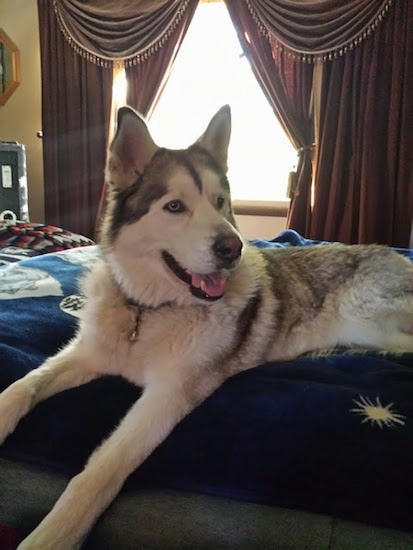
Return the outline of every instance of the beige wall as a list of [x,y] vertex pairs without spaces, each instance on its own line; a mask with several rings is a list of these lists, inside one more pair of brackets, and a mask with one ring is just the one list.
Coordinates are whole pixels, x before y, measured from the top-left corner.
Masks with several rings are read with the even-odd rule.
[[236,215],[235,217],[238,228],[240,232],[245,238],[252,239],[258,238],[271,240],[286,228],[286,218],[265,216]]
[[35,134],[41,129],[41,91],[40,50],[38,24],[37,0],[0,0],[0,25],[20,50],[21,70],[21,83],[5,104],[0,107],[0,141],[16,141],[25,145],[26,149],[27,172],[29,205],[29,216],[32,221],[44,222],[44,204],[42,142]]

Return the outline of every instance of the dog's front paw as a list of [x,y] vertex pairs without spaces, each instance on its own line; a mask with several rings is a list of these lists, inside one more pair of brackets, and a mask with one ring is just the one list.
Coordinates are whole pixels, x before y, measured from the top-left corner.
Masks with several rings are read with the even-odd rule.
[[[17,550],[51,550],[53,549],[58,550],[56,546],[44,544],[43,542],[38,542],[34,540],[29,536],[29,537],[23,540],[17,548]],[[59,550],[63,550],[63,547],[59,547]],[[64,547],[65,549],[66,550],[66,547]]]
[[1,395],[0,396],[0,445],[2,445],[9,434],[13,432],[17,424],[16,417],[6,400],[2,400]]
[[29,408],[27,397],[24,392],[16,382],[9,387],[0,394],[0,445],[3,443],[7,436],[14,431],[19,421],[27,412]]
[[79,550],[81,547],[81,543],[75,542],[68,537],[62,538],[59,533],[49,533],[40,528],[35,529],[28,537],[23,540],[17,548],[17,550]]

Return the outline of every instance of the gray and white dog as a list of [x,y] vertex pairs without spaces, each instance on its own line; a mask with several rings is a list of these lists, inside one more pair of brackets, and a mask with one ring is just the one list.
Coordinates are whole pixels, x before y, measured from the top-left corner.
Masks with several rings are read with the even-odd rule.
[[397,352],[413,351],[413,263],[387,247],[328,245],[295,248],[259,249],[246,243],[236,229],[226,174],[231,121],[228,105],[216,112],[203,135],[186,150],[170,150],[156,146],[141,116],[126,107],[119,110],[117,132],[109,151],[106,172],[110,192],[101,237],[102,259],[90,269],[82,285],[87,303],[76,335],[64,349],[5,390],[0,397],[0,443],[14,430],[20,419],[40,401],[54,394],[107,374],[120,375],[145,390],[114,432],[93,453],[83,471],[72,479],[50,513],[21,545],[21,549],[55,550],[79,548],[100,514],[118,494],[126,478],[161,443],[181,419],[201,403],[231,375],[271,360],[284,361],[308,351],[340,345],[369,347]]

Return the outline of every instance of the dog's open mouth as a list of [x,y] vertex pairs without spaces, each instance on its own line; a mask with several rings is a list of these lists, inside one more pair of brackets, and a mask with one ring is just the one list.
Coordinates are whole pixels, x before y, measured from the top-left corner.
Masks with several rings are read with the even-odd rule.
[[216,272],[207,274],[191,273],[182,267],[169,252],[163,251],[162,254],[164,261],[171,271],[182,281],[189,285],[190,292],[196,297],[205,300],[213,301],[219,299],[224,295],[226,287],[226,280],[220,273]]

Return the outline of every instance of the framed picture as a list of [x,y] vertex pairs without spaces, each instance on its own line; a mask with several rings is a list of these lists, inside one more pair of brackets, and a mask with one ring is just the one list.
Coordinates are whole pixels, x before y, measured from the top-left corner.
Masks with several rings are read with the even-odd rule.
[[9,98],[20,83],[20,54],[17,47],[4,31],[0,28],[0,105],[4,105]]

